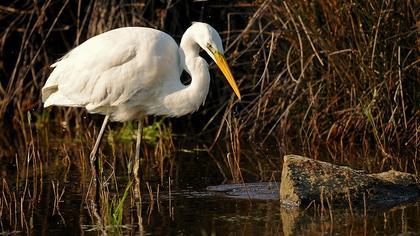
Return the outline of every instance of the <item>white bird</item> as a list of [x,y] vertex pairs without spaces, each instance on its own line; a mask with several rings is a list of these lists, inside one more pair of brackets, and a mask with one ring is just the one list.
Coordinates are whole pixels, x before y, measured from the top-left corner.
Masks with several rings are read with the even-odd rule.
[[[138,163],[140,148],[142,125],[143,118],[148,115],[164,115],[178,117],[196,111],[204,102],[209,89],[210,79],[208,64],[199,54],[200,47],[214,60],[223,73],[239,100],[241,95],[223,54],[222,40],[216,30],[208,24],[197,22],[191,25],[183,35],[179,47],[172,37],[165,33],[152,28],[136,27],[127,27],[114,29],[91,38],[72,50],[51,66],[53,70],[42,89],[42,99],[45,107],[52,106],[85,107],[89,113],[98,113],[106,116],[90,156],[92,166],[105,128],[109,120],[123,122],[131,120],[139,120],[136,150],[136,163]],[[188,86],[181,83],[180,76],[184,69],[191,77],[191,82]]]

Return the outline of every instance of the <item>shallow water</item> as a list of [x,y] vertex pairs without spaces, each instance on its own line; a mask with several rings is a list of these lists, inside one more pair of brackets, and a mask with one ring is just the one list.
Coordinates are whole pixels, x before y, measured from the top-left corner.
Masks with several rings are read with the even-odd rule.
[[[15,170],[16,166],[1,162],[2,198],[0,207],[1,225],[1,234],[28,234],[96,235],[100,234],[125,235],[320,235],[420,235],[420,201],[388,209],[343,209],[328,210],[326,206],[311,206],[306,209],[290,209],[281,207],[278,200],[256,200],[229,198],[207,191],[205,187],[219,181],[217,178],[204,179],[205,173],[198,177],[200,169],[186,171],[185,175],[179,174],[178,178],[159,186],[159,195],[157,182],[150,182],[150,188],[153,196],[153,200],[146,186],[142,186],[142,207],[138,210],[130,193],[124,205],[122,226],[115,228],[106,223],[106,208],[113,198],[109,197],[108,205],[92,205],[86,196],[91,182],[90,176],[84,175],[77,165],[71,165],[68,169],[61,163],[53,163],[43,167],[44,172],[33,172],[34,168],[29,168],[30,172],[24,172],[25,167],[20,167],[19,176]],[[119,192],[121,197],[128,180],[123,171],[116,170],[117,175],[108,179],[102,190],[111,196]],[[63,193],[59,200],[53,196]]]

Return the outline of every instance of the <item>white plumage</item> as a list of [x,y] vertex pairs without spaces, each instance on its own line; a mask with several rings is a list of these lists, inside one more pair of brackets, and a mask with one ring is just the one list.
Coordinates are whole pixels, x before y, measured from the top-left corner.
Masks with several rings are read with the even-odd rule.
[[[223,51],[220,38],[215,30],[205,23],[194,23],[186,32],[181,40],[181,49],[168,34],[151,28],[133,27],[119,28],[93,37],[74,49],[53,65],[54,69],[42,90],[42,94],[45,107],[53,105],[62,106],[84,107],[91,113],[98,113],[110,116],[111,120],[123,122],[129,120],[140,119],[145,115],[158,115],[181,116],[196,110],[204,101],[209,89],[209,75],[207,62],[198,55],[198,47],[194,44],[210,46],[222,54]],[[192,77],[192,84],[184,87],[179,78],[184,68]]]
[[[72,50],[57,62],[52,65],[54,69],[42,89],[42,98],[45,107],[54,105],[58,106],[85,107],[89,113],[99,113],[107,116],[102,127],[105,126],[108,118],[114,121],[142,120],[145,115],[158,115],[181,116],[197,110],[204,102],[209,89],[210,79],[207,62],[199,54],[199,48],[205,50],[220,68],[239,99],[241,95],[223,55],[222,41],[216,30],[206,23],[193,23],[184,34],[181,40],[180,47],[168,34],[151,28],[135,27],[118,28],[91,38]],[[181,83],[180,78],[183,69],[190,74],[192,80],[191,84],[186,86]],[[91,155],[93,159],[102,134],[100,134]]]

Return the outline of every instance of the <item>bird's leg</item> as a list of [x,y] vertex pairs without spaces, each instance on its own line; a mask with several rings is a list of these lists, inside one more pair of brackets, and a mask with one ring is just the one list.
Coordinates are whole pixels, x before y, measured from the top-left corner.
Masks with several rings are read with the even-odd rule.
[[135,157],[134,164],[132,170],[132,172],[134,176],[135,182],[135,186],[134,190],[135,196],[136,199],[140,199],[140,181],[138,176],[138,172],[140,163],[140,150],[143,133],[143,119],[140,119],[138,122],[138,126],[137,135]]
[[90,161],[92,172],[94,178],[97,178],[96,167],[95,162],[96,164],[96,154],[99,147],[100,142],[102,138],[105,128],[109,120],[110,116],[111,115],[106,115],[97,138],[93,149],[90,154]]
[[143,132],[143,121],[141,120],[139,120],[138,123],[137,137],[136,144],[136,149],[135,160],[138,161],[139,161],[140,155],[140,149],[142,140]]

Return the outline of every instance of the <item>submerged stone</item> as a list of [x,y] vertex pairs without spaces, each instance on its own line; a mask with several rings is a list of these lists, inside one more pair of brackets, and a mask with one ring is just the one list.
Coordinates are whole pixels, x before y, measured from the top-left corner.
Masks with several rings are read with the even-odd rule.
[[257,183],[230,184],[226,184],[220,185],[207,187],[207,191],[214,192],[212,193],[217,193],[223,196],[242,199],[261,200],[279,200],[279,187],[278,183],[274,182],[259,182]]
[[411,174],[395,171],[390,171],[377,174],[367,174],[362,171],[355,170],[345,166],[340,166],[295,155],[285,155],[281,179],[280,194],[280,199],[282,204],[290,206],[304,206],[314,202],[325,202],[329,204],[358,206],[363,207],[388,207],[417,199],[420,195],[420,183],[419,178]]

